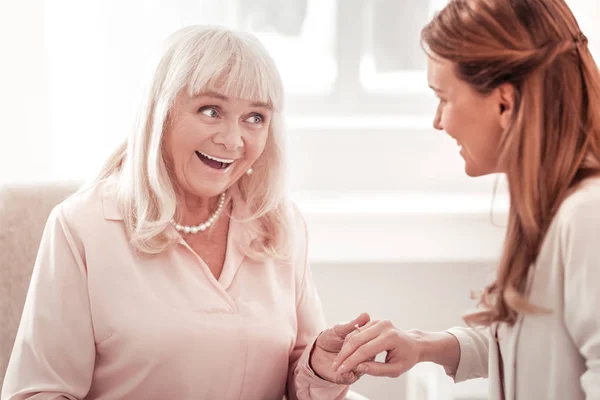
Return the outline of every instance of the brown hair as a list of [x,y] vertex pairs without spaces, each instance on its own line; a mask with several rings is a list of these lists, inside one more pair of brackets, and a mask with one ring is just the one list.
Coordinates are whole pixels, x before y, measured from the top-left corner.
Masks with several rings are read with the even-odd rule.
[[510,126],[503,135],[500,145],[500,162],[507,177],[510,196],[510,210],[504,247],[495,280],[484,289],[480,299],[483,310],[464,316],[468,324],[485,325],[500,321],[514,324],[519,313],[534,313],[543,310],[528,302],[526,291],[527,275],[539,252],[544,238],[558,207],[580,181],[599,172],[600,148],[600,74],[574,16],[564,0],[452,0],[422,31],[422,43],[426,52],[455,63],[457,76],[484,95],[506,82],[515,88],[515,105]]

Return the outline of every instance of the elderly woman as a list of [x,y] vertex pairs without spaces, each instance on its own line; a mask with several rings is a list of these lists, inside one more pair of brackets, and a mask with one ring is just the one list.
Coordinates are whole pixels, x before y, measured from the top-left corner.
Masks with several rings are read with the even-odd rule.
[[2,399],[282,399],[343,398],[350,384],[359,377],[354,373],[337,374],[330,367],[347,334],[370,320],[364,313],[355,320],[323,331],[324,318],[307,259],[306,229],[303,220],[283,193],[281,108],[283,95],[280,77],[271,58],[254,38],[219,28],[187,27],[171,36],[154,74],[136,130],[107,163],[97,181],[53,209],[44,232],[2,394]]

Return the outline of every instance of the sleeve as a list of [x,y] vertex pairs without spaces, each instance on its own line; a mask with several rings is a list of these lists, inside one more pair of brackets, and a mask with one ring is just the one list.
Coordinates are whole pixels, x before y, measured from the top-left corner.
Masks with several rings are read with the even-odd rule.
[[561,236],[564,265],[564,315],[566,327],[573,341],[579,349],[580,353],[585,360],[586,369],[581,378],[581,385],[587,399],[600,399],[600,313],[599,309],[600,301],[600,209],[597,197],[594,202],[585,202],[577,206],[568,220]]
[[288,400],[344,399],[349,387],[345,385],[339,385],[320,378],[315,373],[309,365],[310,354],[316,341],[316,337],[326,327],[321,302],[314,284],[310,267],[307,258],[307,236],[306,225],[302,219],[303,234],[305,241],[304,249],[302,257],[303,263],[301,283],[296,302],[297,324],[297,336],[295,346],[290,356],[290,361],[287,392]]
[[42,237],[19,327],[3,385],[1,400],[34,399],[38,400],[71,399],[83,399],[88,392],[91,384],[95,359],[95,345],[92,326],[86,277],[86,268],[65,221],[59,205],[53,209],[46,224]]
[[455,327],[446,331],[454,336],[458,340],[460,348],[460,360],[456,371],[445,371],[449,376],[453,378],[456,383],[475,378],[488,378],[489,352],[489,328],[473,328]]

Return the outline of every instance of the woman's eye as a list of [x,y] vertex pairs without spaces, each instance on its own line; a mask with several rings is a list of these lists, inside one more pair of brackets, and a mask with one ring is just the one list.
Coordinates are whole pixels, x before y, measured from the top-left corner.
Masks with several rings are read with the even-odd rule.
[[257,114],[255,114],[251,116],[245,121],[247,121],[254,124],[258,124],[263,122],[264,120],[264,119],[261,115]]
[[215,118],[219,115],[218,114],[217,110],[211,107],[207,107],[200,110],[202,114],[203,114],[211,118]]

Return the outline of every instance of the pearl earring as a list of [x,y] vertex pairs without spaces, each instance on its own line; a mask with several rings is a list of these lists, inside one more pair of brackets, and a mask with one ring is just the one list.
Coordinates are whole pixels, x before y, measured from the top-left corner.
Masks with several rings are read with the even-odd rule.
[[253,171],[252,167],[250,167],[247,171],[246,174],[249,175],[247,176],[252,175]]

